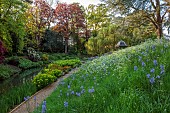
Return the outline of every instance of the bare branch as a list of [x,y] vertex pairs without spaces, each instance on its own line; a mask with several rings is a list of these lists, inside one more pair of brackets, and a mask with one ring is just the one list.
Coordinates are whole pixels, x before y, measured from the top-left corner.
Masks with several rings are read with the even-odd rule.
[[154,0],[150,0],[151,3],[154,9],[156,10],[156,7],[153,1]]
[[165,12],[162,17],[162,23],[163,21],[165,16],[170,9],[170,6]]

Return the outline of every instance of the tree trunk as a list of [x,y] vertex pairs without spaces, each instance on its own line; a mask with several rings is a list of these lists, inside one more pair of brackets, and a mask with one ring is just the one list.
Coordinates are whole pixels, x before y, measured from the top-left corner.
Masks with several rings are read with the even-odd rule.
[[161,39],[163,35],[162,24],[159,24],[157,28],[157,38],[160,39]]
[[67,55],[68,51],[68,40],[69,39],[65,38],[65,52]]
[[156,0],[156,16],[157,20],[156,18],[157,28],[157,35],[158,39],[162,38],[163,33],[162,28],[162,21],[161,12],[160,1],[158,0]]

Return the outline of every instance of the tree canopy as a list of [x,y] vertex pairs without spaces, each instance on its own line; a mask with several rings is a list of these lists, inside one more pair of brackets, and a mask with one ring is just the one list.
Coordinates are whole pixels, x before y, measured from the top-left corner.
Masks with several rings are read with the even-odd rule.
[[101,0],[103,1],[111,8],[113,8],[115,12],[116,7],[120,12],[121,10],[121,13],[126,15],[131,14],[135,12],[138,12],[142,14],[144,18],[151,22],[154,26],[155,27],[158,38],[161,38],[163,33],[162,27],[164,22],[165,22],[165,17],[168,12],[168,11],[170,7],[165,4],[167,3],[163,0]]

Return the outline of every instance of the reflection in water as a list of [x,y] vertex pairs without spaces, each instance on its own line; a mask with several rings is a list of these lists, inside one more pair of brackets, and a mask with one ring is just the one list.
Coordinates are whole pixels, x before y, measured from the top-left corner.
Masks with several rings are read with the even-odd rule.
[[14,87],[16,87],[23,84],[24,83],[33,79],[33,76],[37,75],[38,73],[39,72],[43,69],[41,68],[36,68],[32,69],[29,69],[24,71],[17,75],[13,75],[15,76],[9,78],[9,79],[2,81],[0,81],[0,94],[4,94],[3,93],[8,91],[9,90]]

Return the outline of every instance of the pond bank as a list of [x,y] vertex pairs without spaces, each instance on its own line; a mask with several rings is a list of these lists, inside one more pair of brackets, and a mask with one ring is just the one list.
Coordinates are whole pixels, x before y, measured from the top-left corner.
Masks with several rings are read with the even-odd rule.
[[[33,112],[36,107],[37,104],[41,104],[41,102],[49,96],[56,88],[56,86],[58,86],[60,82],[61,81],[66,78],[68,77],[78,70],[78,68],[74,68],[76,69],[73,69],[68,73],[58,79],[57,81],[42,89],[33,95],[27,100],[23,102],[19,105],[9,112],[10,113],[28,113]],[[35,98],[36,96],[36,100],[35,102]]]

